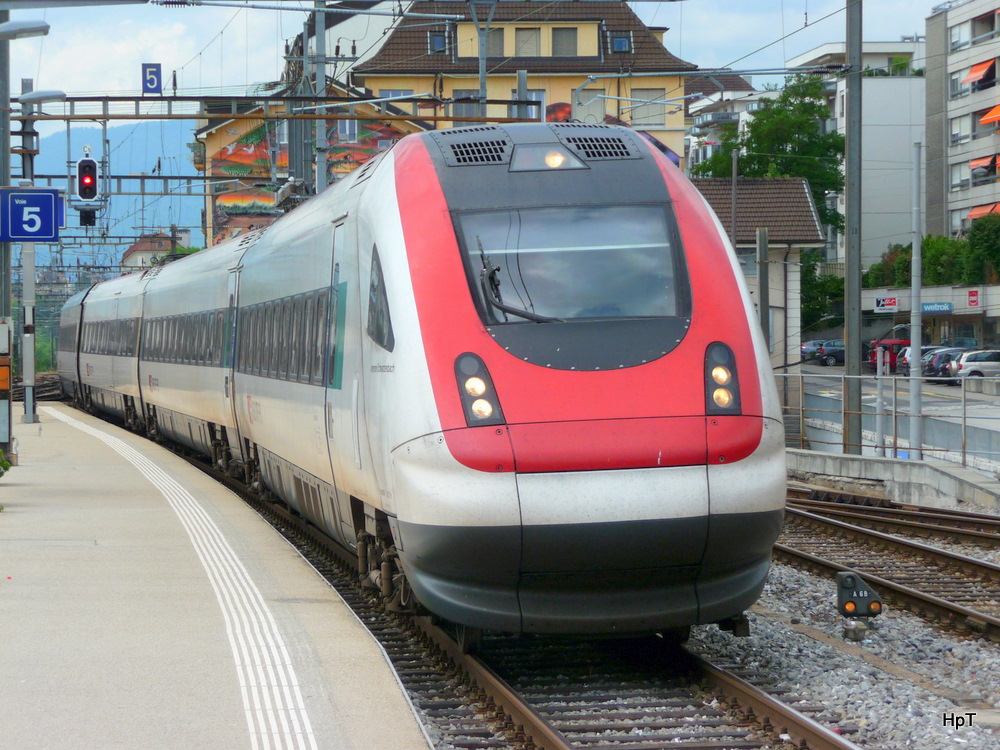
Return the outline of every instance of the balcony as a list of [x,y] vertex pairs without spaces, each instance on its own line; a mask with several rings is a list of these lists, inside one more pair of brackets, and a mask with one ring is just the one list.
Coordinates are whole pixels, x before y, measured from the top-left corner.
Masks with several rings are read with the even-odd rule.
[[695,119],[695,127],[708,127],[726,124],[738,124],[740,115],[735,112],[712,112],[698,115]]

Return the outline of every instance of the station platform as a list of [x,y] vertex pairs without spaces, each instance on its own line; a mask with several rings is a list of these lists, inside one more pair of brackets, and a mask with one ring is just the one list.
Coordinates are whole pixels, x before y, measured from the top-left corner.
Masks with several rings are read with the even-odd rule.
[[13,425],[19,443],[18,464],[0,479],[0,735],[0,748],[57,750],[293,748],[297,750],[430,748],[430,743],[383,652],[335,591],[304,561],[296,550],[236,496],[156,444],[56,402],[39,405],[40,423]]

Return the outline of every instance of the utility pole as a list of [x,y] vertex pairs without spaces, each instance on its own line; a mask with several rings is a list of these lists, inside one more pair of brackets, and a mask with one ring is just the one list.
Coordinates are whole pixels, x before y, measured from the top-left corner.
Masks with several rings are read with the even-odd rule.
[[843,448],[845,453],[860,455],[862,451],[861,386],[861,237],[862,175],[861,147],[862,142],[862,0],[845,0],[847,13],[846,43],[848,68],[846,79],[846,151],[845,168],[846,212],[845,315],[845,386],[844,390],[845,422]]
[[[497,4],[497,0],[469,0],[469,7],[472,18],[476,26],[478,38],[479,101],[479,117],[486,117],[487,82],[486,67],[486,61],[488,50],[488,33]],[[488,9],[485,21],[481,23],[477,10],[478,5],[487,5]]]
[[909,426],[909,459],[922,460],[922,406],[921,402],[922,370],[922,306],[921,297],[922,275],[921,188],[921,142],[914,142],[912,232],[911,277],[910,351],[909,394],[910,407]]
[[[318,100],[326,95],[326,47],[325,22],[326,16],[322,11],[325,6],[324,0],[314,0],[315,11],[312,15],[315,41],[314,58],[314,90]],[[315,191],[317,195],[327,187],[327,157],[328,145],[326,120],[315,120]],[[303,44],[308,44],[306,39]]]

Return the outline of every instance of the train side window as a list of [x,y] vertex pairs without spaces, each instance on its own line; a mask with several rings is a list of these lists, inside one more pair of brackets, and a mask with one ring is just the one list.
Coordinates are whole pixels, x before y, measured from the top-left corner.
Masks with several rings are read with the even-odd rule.
[[288,333],[289,345],[288,370],[288,376],[290,380],[297,382],[300,370],[299,353],[301,348],[299,344],[299,332],[301,317],[302,300],[301,297],[295,297],[290,302],[290,329]]
[[266,344],[266,322],[265,305],[260,304],[255,307],[255,320],[253,330],[253,346],[255,350],[253,361],[254,361],[254,374],[260,376],[266,376],[267,365],[265,352]]
[[182,364],[187,364],[189,360],[189,354],[190,346],[189,341],[190,335],[188,315],[184,315],[179,318],[180,340],[180,355],[179,359]]
[[247,343],[248,347],[248,366],[249,372],[253,375],[259,375],[260,349],[260,313],[259,306],[255,306],[249,309],[249,319],[247,327],[249,339]]
[[394,349],[394,338],[389,309],[386,289],[377,247],[373,245],[367,328],[367,332],[369,336],[376,344],[390,352]]
[[324,369],[327,336],[331,335],[327,328],[327,323],[330,313],[330,291],[324,288],[318,295],[315,313],[315,336],[313,346],[313,383],[322,384],[325,376]]
[[290,356],[292,332],[292,301],[286,298],[281,304],[280,348],[279,349],[280,353],[278,377],[282,379],[286,379],[290,372]]
[[315,319],[316,299],[316,293],[311,293],[305,298],[304,314],[304,330],[302,342],[302,361],[303,363],[300,381],[307,383],[315,382],[316,375],[314,367],[315,359],[313,352],[314,347],[316,323]]
[[212,364],[215,366],[223,366],[225,320],[226,314],[224,310],[217,310],[214,317],[215,319],[214,333],[215,345],[214,349],[215,353]]
[[277,370],[277,359],[276,346],[277,336],[276,332],[278,323],[278,305],[273,301],[267,303],[265,307],[265,313],[267,334],[264,339],[266,348],[264,356],[267,363],[266,372],[267,377],[275,377]]
[[176,361],[177,351],[177,318],[172,316],[167,321],[167,350],[166,357],[168,362],[173,363]]

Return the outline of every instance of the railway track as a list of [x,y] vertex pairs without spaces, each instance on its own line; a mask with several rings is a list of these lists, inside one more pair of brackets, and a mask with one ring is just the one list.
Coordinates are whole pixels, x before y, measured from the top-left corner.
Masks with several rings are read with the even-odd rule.
[[884,596],[891,598],[916,613],[955,628],[970,630],[1000,643],[1000,566],[950,552],[795,508],[787,508],[784,532],[775,547],[777,557],[827,574],[850,569],[860,574]]
[[[240,483],[214,471],[197,458],[184,456],[189,462],[223,482],[282,532],[335,588],[383,646],[439,750],[509,749],[514,750],[666,750],[670,748],[767,748],[780,743],[777,734],[811,750],[859,750],[857,746],[792,705],[767,693],[765,674],[750,681],[662,639],[575,640],[489,635],[483,638],[480,655],[466,654],[452,635],[428,617],[413,617],[385,611],[378,595],[360,584],[354,557],[285,507],[261,500]],[[823,707],[804,706],[815,713]]]
[[857,496],[834,496],[830,499],[817,499],[790,492],[787,506],[827,517],[889,533],[896,532],[924,538],[942,539],[959,543],[969,543],[991,548],[1000,547],[1000,517],[991,515],[936,508],[907,506],[880,499],[874,499],[872,503],[856,503]]

